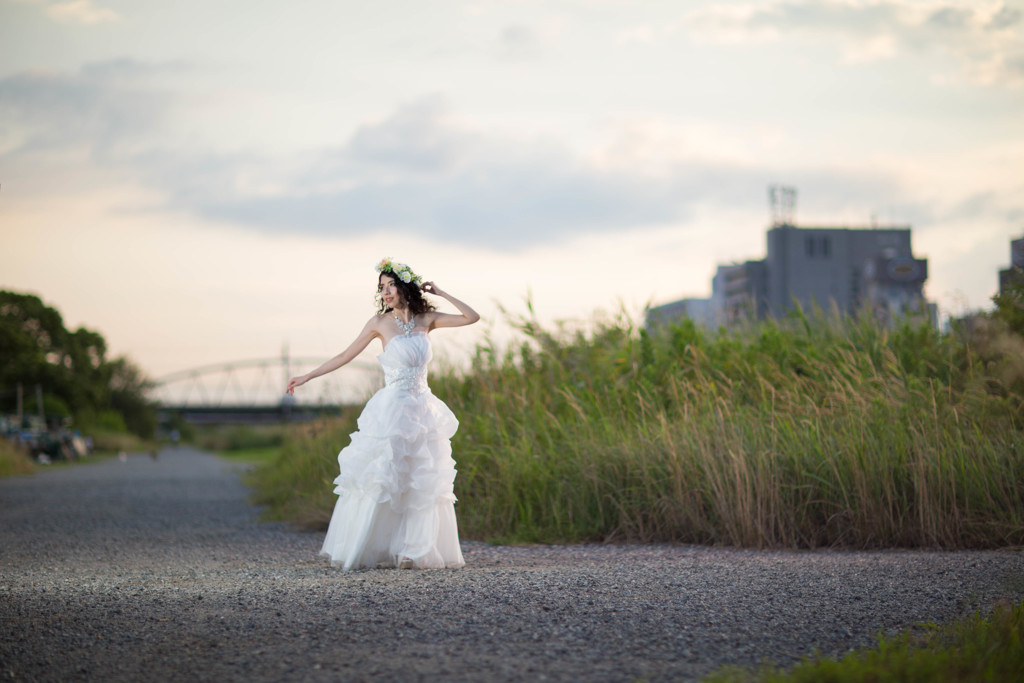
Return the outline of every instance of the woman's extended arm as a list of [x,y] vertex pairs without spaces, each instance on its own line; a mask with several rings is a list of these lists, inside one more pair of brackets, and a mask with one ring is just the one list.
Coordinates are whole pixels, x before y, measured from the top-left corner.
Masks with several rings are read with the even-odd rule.
[[421,287],[423,291],[442,297],[455,306],[460,314],[458,315],[442,313],[434,313],[430,321],[430,329],[442,327],[455,327],[469,325],[479,321],[480,317],[478,313],[468,305],[440,289],[432,282],[426,282]]
[[343,366],[351,361],[363,351],[373,339],[380,336],[376,328],[376,318],[371,318],[364,327],[362,331],[348,348],[308,373],[291,379],[287,385],[286,394],[293,394],[295,389],[312,379],[329,373]]

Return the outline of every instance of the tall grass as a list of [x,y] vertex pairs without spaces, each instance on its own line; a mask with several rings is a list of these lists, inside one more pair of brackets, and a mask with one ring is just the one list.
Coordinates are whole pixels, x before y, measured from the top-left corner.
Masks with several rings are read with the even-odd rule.
[[340,418],[329,418],[291,427],[286,433],[277,458],[270,462],[258,466],[247,478],[255,490],[254,503],[267,506],[267,518],[290,521],[304,527],[325,528],[330,519],[335,499],[333,481],[338,474],[337,452],[349,441],[348,437],[356,428],[357,409],[346,409]]
[[284,427],[280,424],[266,424],[264,425],[219,425],[202,427],[192,430],[191,439],[200,449],[216,451],[231,451],[279,447],[283,440]]
[[[454,444],[458,466],[459,522],[465,536],[497,540],[539,542],[595,540],[661,541],[765,547],[993,547],[1024,544],[1024,438],[1021,397],[998,383],[992,371],[976,361],[968,344],[913,325],[886,332],[870,321],[798,315],[791,320],[758,325],[737,333],[710,335],[688,322],[653,335],[634,328],[624,314],[584,330],[546,329],[529,317],[516,320],[523,343],[505,351],[481,346],[470,373],[446,372],[432,378],[433,391],[450,405],[462,423]],[[352,424],[320,434],[333,442],[326,449],[315,435],[285,446],[282,466],[303,471],[292,483],[309,502],[330,507],[330,482],[337,470],[334,458]],[[313,480],[328,496],[313,492]]]

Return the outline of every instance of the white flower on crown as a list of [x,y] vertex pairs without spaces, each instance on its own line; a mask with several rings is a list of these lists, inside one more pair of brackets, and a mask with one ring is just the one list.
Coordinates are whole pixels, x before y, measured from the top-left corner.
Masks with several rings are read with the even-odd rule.
[[420,276],[415,274],[407,264],[394,262],[390,257],[385,257],[374,267],[378,273],[389,273],[407,283],[421,284],[422,280]]

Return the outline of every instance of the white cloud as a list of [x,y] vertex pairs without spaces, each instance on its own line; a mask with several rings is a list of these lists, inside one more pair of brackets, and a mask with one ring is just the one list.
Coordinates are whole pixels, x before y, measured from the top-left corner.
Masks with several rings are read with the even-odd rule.
[[634,27],[620,31],[617,36],[617,42],[620,44],[629,44],[634,43],[647,44],[654,43],[656,36],[655,28],[646,25]]
[[[224,152],[170,133],[166,115],[187,108],[174,93],[158,88],[160,68],[125,60],[89,66],[74,74],[23,74],[0,80],[0,107],[20,132],[20,144],[8,148],[23,166],[48,150],[86,149],[95,165],[129,174],[161,198],[152,209],[189,213],[200,219],[234,224],[258,232],[287,232],[342,237],[378,231],[429,235],[432,239],[500,250],[561,243],[580,235],[617,233],[658,225],[685,223],[702,206],[762,208],[764,187],[779,178],[780,168],[758,159],[779,144],[780,132],[767,128],[748,138],[746,155],[733,130],[697,122],[663,132],[650,122],[621,126],[598,152],[580,153],[556,141],[483,128],[458,116],[443,97],[429,96],[411,102],[383,118],[357,127],[343,144],[332,149],[277,157],[255,152]],[[784,173],[825,206],[895,204],[900,183],[884,171],[823,166],[790,166]]]
[[110,9],[95,6],[90,0],[72,0],[72,1],[50,5],[47,9],[47,14],[52,18],[61,22],[91,25],[116,21],[121,18],[116,12]]
[[385,119],[359,126],[352,135],[345,156],[352,161],[374,168],[393,168],[415,173],[445,172],[458,166],[477,144],[472,135],[467,135],[448,107],[444,97],[433,94],[403,107]]
[[[521,249],[540,244],[557,244],[582,234],[607,234],[685,221],[704,205],[762,207],[764,187],[778,173],[753,157],[740,155],[733,132],[707,125],[652,136],[648,123],[628,129],[601,152],[584,155],[548,139],[525,138],[512,133],[483,130],[456,117],[444,99],[432,96],[412,102],[383,119],[359,127],[345,145],[312,158],[272,192],[243,192],[233,180],[232,160],[197,167],[211,172],[172,200],[173,205],[215,220],[232,222],[265,231],[299,230],[312,234],[355,235],[372,229],[428,234],[435,240],[500,249]],[[883,171],[820,167],[789,169],[823,204],[890,200],[899,183]],[[181,188],[176,163],[166,164],[174,172],[155,184]],[[765,149],[777,144],[779,132],[767,129],[760,133]],[[253,173],[277,167],[270,161],[250,160]],[[715,144],[731,140],[731,146]]]
[[152,83],[153,77],[170,67],[144,65],[132,60],[117,60],[86,66],[76,73],[41,70],[22,73],[0,80],[0,109],[8,125],[8,132],[0,147],[6,153],[30,153],[34,150],[76,145],[88,145],[96,155],[107,157],[123,152],[127,148],[136,149],[171,111],[172,96]]
[[861,43],[852,42],[844,46],[843,53],[843,61],[847,64],[855,64],[873,62],[888,59],[896,56],[898,52],[898,42],[893,35],[884,34],[865,38]]
[[543,46],[543,40],[540,34],[533,27],[522,24],[514,24],[503,27],[499,37],[499,57],[512,60],[531,59],[539,56]]
[[771,42],[794,39],[821,45],[837,45],[842,62],[851,64],[892,58],[904,53],[936,53],[952,59],[960,68],[951,72],[940,72],[936,80],[946,81],[962,80],[981,85],[1018,86],[1024,84],[1024,42],[1022,12],[1001,2],[958,3],[947,0],[913,1],[909,0],[772,0],[768,2],[739,5],[711,5],[688,13],[680,25],[696,41],[730,44]]
[[[183,67],[146,65],[128,59],[89,65],[74,73],[24,73],[0,80],[0,113],[14,132],[0,140],[11,167],[43,169],[67,149],[67,158],[118,174],[148,190],[148,211],[190,216],[194,220],[234,226],[259,234],[300,234],[341,239],[370,234],[420,235],[444,243],[498,251],[521,251],[541,245],[564,244],[583,235],[615,235],[663,225],[690,225],[700,213],[741,210],[757,216],[765,213],[764,187],[773,182],[793,183],[802,191],[798,220],[864,223],[879,206],[890,210],[882,219],[913,223],[917,228],[976,216],[985,222],[1018,220],[1022,206],[1010,188],[1000,189],[997,203],[954,204],[985,190],[988,174],[974,187],[951,188],[932,198],[920,189],[937,187],[945,177],[926,178],[896,161],[819,155],[822,161],[785,161],[792,131],[766,124],[729,124],[722,121],[631,115],[614,118],[590,148],[576,151],[557,140],[487,127],[460,115],[443,95],[421,97],[354,128],[332,148],[271,153],[252,150],[226,151],[175,127],[182,127],[181,113],[194,110],[189,96],[171,86],[171,79],[187,72]],[[1009,174],[1019,156],[1002,144],[998,147]],[[996,162],[987,157],[967,165],[986,170]]]

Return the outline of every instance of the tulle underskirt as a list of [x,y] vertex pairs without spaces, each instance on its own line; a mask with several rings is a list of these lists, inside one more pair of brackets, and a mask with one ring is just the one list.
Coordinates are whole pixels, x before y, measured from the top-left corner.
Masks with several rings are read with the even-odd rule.
[[340,474],[334,481],[335,493],[339,495],[321,551],[335,566],[350,569],[412,565],[417,568],[451,568],[464,566],[454,510],[454,481],[456,473],[450,442],[458,427],[458,421],[445,404],[428,390],[416,392],[386,386],[369,400],[358,420],[358,431],[351,435],[351,443],[338,454]]

